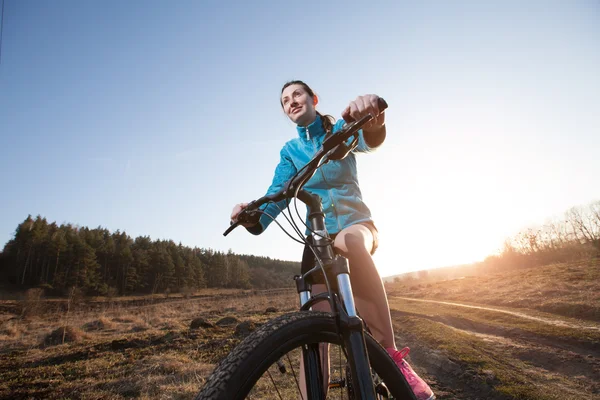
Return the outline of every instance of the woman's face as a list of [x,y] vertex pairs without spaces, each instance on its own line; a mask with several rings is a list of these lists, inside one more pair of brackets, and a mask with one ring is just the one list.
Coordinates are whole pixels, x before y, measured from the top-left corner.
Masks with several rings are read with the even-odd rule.
[[281,96],[281,100],[284,111],[289,118],[295,123],[300,126],[307,126],[315,120],[316,116],[316,111],[315,107],[316,103],[316,98],[311,97],[303,86],[299,84],[293,84],[284,89]]

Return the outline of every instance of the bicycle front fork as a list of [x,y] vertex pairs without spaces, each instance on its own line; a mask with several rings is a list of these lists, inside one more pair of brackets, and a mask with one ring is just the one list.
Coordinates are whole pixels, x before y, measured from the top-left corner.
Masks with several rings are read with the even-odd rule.
[[[358,316],[356,308],[350,280],[348,262],[346,258],[338,256],[325,267],[331,277],[335,277],[338,292],[341,298],[341,307],[337,307],[336,317],[347,353],[348,361],[351,371],[354,390],[360,400],[375,399],[375,390],[373,384],[364,334],[364,325],[362,319]],[[323,301],[328,298],[321,295],[311,296],[312,285],[301,276],[296,278],[297,289],[300,297],[301,310],[307,310],[318,301]],[[321,372],[317,370],[321,363],[305,363],[305,372],[307,377]],[[305,362],[310,357],[310,353],[314,353],[314,349],[303,349]]]

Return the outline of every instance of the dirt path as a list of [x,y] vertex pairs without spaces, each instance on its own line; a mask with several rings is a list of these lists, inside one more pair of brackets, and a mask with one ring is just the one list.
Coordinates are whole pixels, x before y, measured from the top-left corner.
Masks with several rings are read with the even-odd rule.
[[489,307],[476,306],[453,302],[439,301],[433,300],[412,298],[396,296],[389,296],[394,298],[406,300],[449,305],[463,307],[467,308],[478,309],[496,312],[503,313],[548,324],[556,326],[560,326],[584,330],[591,330],[600,331],[600,327],[596,326],[591,326],[582,322],[569,322],[562,320],[538,317],[532,316],[524,313]]
[[[566,338],[550,338],[539,336],[532,332],[526,332],[519,329],[494,326],[460,317],[447,315],[425,315],[395,309],[391,305],[392,319],[396,321],[407,316],[432,320],[463,332],[477,337],[485,342],[486,351],[496,355],[505,361],[506,365],[521,369],[521,365],[527,365],[526,373],[532,377],[538,376],[540,385],[548,379],[558,382],[565,381],[560,387],[564,399],[595,398],[600,394],[600,350],[591,343],[572,342]],[[492,391],[493,376],[478,375],[472,371],[469,364],[460,364],[444,351],[429,347],[412,334],[396,326],[396,342],[411,347],[411,359],[435,391],[438,399],[475,400],[487,399],[502,400],[515,398]],[[536,321],[540,323],[586,330],[598,330],[598,327],[578,323],[528,315],[524,313],[490,307],[476,306],[452,302],[389,296],[394,299],[425,302],[433,305],[439,304],[498,312]]]

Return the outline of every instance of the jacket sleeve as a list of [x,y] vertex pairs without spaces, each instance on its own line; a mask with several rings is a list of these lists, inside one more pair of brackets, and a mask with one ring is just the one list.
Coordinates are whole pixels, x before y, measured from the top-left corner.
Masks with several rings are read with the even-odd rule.
[[[290,179],[296,174],[297,170],[292,161],[286,148],[288,146],[284,146],[280,152],[280,160],[275,170],[273,180],[265,195],[270,195],[275,193],[282,189],[289,179]],[[287,200],[283,200],[277,203],[267,203],[259,208],[268,215],[262,214],[257,225],[245,229],[255,235],[261,234],[269,225],[287,206]]]

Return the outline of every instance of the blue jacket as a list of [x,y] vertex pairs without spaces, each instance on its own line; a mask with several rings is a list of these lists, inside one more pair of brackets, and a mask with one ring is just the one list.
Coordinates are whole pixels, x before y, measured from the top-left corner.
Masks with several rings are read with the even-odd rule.
[[[325,215],[326,228],[330,234],[336,233],[349,226],[357,223],[371,220],[371,212],[363,201],[357,177],[356,152],[368,152],[374,150],[365,143],[362,130],[360,130],[358,144],[355,150],[342,160],[333,160],[321,166],[303,188],[308,191],[318,195],[322,200],[322,204]],[[298,137],[286,142],[280,152],[280,161],[275,170],[273,181],[266,194],[268,195],[278,192],[295,173],[310,161],[322,145],[325,135],[320,116],[317,116],[316,120],[307,127],[297,126]],[[276,204],[270,203],[260,208],[268,214],[275,218],[286,206],[286,200]],[[256,235],[261,234],[273,220],[264,214],[259,219],[260,224],[247,230]],[[338,120],[333,129],[334,134],[344,125],[344,120]],[[293,198],[289,205],[293,207]]]

